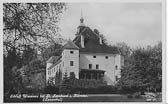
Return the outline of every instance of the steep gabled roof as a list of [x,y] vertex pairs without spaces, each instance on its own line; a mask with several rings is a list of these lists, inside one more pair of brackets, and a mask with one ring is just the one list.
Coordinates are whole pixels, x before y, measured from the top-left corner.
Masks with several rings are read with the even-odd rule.
[[74,49],[78,50],[80,48],[71,41],[69,41],[64,45],[63,49]]
[[[119,52],[118,48],[113,46],[109,46],[103,42],[102,43],[101,45],[99,42],[99,38],[100,36],[93,31],[88,27],[84,27],[86,28],[83,28],[81,32],[77,34],[75,39],[73,41],[79,48],[80,46],[80,52],[93,53],[105,53],[114,54],[118,54]],[[81,48],[81,34],[84,38],[84,48]]]
[[115,47],[108,46],[104,44],[100,45],[100,44],[94,41],[90,40],[86,43],[85,44],[85,48],[81,48],[80,51],[80,52],[84,52],[88,53],[86,52],[95,53],[104,53],[115,54],[119,53],[118,49],[119,48]]

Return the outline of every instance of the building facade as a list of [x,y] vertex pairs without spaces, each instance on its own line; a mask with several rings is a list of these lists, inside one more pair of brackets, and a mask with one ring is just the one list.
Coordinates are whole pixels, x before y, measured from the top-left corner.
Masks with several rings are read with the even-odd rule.
[[106,81],[108,85],[113,85],[117,82],[120,77],[120,70],[122,65],[124,65],[124,61],[123,56],[121,56],[119,51],[117,47],[108,46],[103,40],[103,39],[99,33],[95,31],[93,31],[87,26],[85,26],[83,17],[80,20],[80,24],[77,29],[78,29],[77,33],[74,35],[76,36],[74,40],[73,41],[69,41],[64,45],[63,50],[61,56],[53,56],[48,59],[46,67],[46,80],[47,82],[51,80],[52,79],[53,83],[55,83],[55,79],[56,77],[62,79],[63,79],[64,74],[67,73],[68,78],[72,73],[74,73],[76,78],[79,79],[87,79],[104,80]]

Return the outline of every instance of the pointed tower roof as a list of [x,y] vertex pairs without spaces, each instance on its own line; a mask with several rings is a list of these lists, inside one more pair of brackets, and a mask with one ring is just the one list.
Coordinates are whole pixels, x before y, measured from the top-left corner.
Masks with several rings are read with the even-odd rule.
[[80,25],[78,26],[85,26],[84,21],[82,9],[81,10],[81,14]]
[[73,42],[69,40],[64,46],[63,49],[74,49],[78,50],[80,48],[78,46],[73,43]]
[[80,23],[83,23],[84,22],[82,10],[81,8],[81,16]]

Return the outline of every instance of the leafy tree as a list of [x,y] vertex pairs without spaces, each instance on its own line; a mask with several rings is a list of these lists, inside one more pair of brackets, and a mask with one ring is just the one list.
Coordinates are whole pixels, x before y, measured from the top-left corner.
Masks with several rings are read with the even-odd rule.
[[28,45],[24,47],[26,48],[24,49],[22,55],[23,65],[27,65],[32,59],[33,61],[33,58],[38,58],[36,57],[35,57],[36,51],[35,53],[35,49],[34,49],[29,45]]
[[60,44],[55,44],[51,45],[45,49],[43,49],[42,54],[43,59],[44,57],[44,60],[48,60],[51,56],[60,56],[62,51],[62,45]]
[[150,79],[150,86],[148,87],[160,89],[162,88],[162,43],[160,42],[158,42],[158,44],[154,46],[151,50],[152,52],[151,51],[150,62],[149,67],[150,75],[148,76]]
[[[34,48],[41,48],[45,47],[50,43],[61,43],[62,41],[59,31],[58,23],[60,15],[63,11],[65,9],[66,5],[65,3],[4,3],[3,6],[3,39],[4,61],[4,85],[5,93],[7,93],[11,90],[17,86],[22,85],[28,85],[24,83],[30,83],[31,81],[30,77],[32,73],[33,73],[39,69],[45,68],[45,63],[35,59],[34,54],[35,56]],[[11,70],[14,68],[16,70]],[[17,74],[15,73],[13,72],[17,72]]]
[[102,40],[103,43],[107,45],[107,40],[103,34],[100,34],[99,30],[97,29],[92,30],[94,31],[94,34],[95,32],[98,36],[99,34],[99,36]]
[[66,72],[65,71],[64,75],[60,88],[60,93],[63,94],[69,94],[71,90],[71,88],[72,88],[70,79],[68,77],[68,73]]
[[122,89],[126,88],[127,89],[131,89],[128,91],[132,92],[136,92],[139,91],[143,92],[144,91],[149,87],[156,88],[156,84],[160,89],[162,84],[157,82],[161,82],[161,49],[161,45],[159,42],[159,45],[157,45],[150,49],[148,47],[147,49],[141,48],[134,50],[130,57],[128,59],[124,66],[121,70],[121,77],[118,83],[119,87],[122,87]]
[[44,75],[45,77],[45,68],[44,70],[37,73],[32,74],[30,86],[31,85],[33,90],[34,89],[39,93],[40,91],[41,93],[44,88],[45,88],[46,84],[46,81]]
[[19,50],[22,50],[22,46],[23,46],[26,44],[33,44],[37,45],[36,41],[37,43],[38,41],[38,46],[42,46],[47,44],[50,42],[54,43],[57,42],[55,41],[60,42],[61,37],[60,39],[58,24],[57,24],[59,20],[59,15],[62,13],[65,6],[65,3],[4,3],[3,6],[3,19],[4,25],[3,29],[4,35],[4,48],[8,49],[9,48],[14,47]]
[[[4,54],[4,89],[5,93],[9,93],[13,90],[14,92],[14,89],[18,89],[18,86],[20,86],[19,81],[20,83],[20,75],[19,71],[15,70],[18,69],[20,66],[21,68],[21,58],[19,53],[17,53],[15,49],[10,49],[12,50],[8,50],[8,53],[6,57]],[[18,81],[18,83],[15,82]]]
[[75,73],[74,72],[70,72],[70,80],[75,80],[76,78],[75,77]]
[[120,43],[118,43],[115,45],[119,50],[121,54],[124,58],[124,63],[126,63],[130,56],[131,56],[132,52],[131,46],[130,48],[126,43],[122,42]]

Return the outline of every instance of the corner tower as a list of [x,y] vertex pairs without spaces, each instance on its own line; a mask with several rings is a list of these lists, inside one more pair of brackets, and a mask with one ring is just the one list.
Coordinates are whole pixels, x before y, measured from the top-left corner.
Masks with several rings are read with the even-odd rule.
[[79,50],[78,46],[75,45],[72,41],[68,41],[66,45],[65,43],[62,54],[62,67],[63,75],[66,71],[68,75],[68,78],[72,72],[74,73],[76,78],[79,79]]

